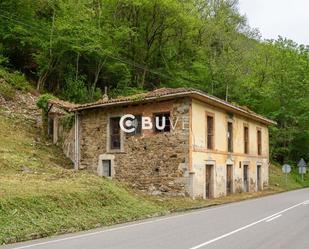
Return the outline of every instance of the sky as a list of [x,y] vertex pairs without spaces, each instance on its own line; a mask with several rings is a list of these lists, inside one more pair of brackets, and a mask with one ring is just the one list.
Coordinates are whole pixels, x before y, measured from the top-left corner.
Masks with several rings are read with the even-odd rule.
[[240,12],[245,15],[251,28],[258,28],[261,34],[263,39],[277,39],[279,35],[293,40],[299,44],[304,44],[309,45],[309,0],[239,0],[239,4]]

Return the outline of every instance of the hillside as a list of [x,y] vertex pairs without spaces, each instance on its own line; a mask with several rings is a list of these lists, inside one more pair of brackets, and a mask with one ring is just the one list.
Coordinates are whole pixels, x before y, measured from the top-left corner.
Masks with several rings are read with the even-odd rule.
[[[99,224],[109,224],[149,216],[147,215],[163,212],[162,208],[140,198],[112,182],[84,172],[75,172],[71,170],[72,164],[64,157],[59,149],[40,137],[40,133],[33,118],[28,116],[28,113],[20,113],[1,107],[0,112],[0,210],[0,243],[17,241],[57,233],[80,230],[95,227]],[[31,95],[18,94],[24,98],[31,99]]]
[[[108,180],[83,171],[76,172],[72,170],[72,163],[64,156],[60,149],[53,145],[48,139],[43,137],[40,130],[40,113],[36,106],[37,95],[23,78],[19,83],[19,88],[7,79],[15,78],[14,73],[8,73],[5,78],[0,76],[0,96],[0,244],[9,243],[56,234],[76,231],[164,214],[174,211],[178,211],[251,198],[293,188],[298,188],[303,186],[293,174],[289,179],[289,184],[285,188],[283,176],[279,168],[271,166],[271,186],[262,192],[254,193],[243,193],[212,200],[193,200],[186,198],[147,196],[115,181]],[[9,91],[3,91],[4,85]]]

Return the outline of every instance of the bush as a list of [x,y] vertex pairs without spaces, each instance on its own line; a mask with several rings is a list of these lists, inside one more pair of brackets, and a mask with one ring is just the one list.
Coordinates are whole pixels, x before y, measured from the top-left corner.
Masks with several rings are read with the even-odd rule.
[[15,90],[12,86],[8,84],[4,81],[2,82],[0,78],[0,94],[4,99],[9,100],[13,100],[15,97]]
[[44,113],[47,113],[48,111],[48,100],[56,97],[52,96],[54,95],[48,94],[44,94],[42,95],[38,98],[37,103],[36,103],[39,108],[43,110]]
[[32,87],[26,79],[22,73],[14,71],[15,72],[10,72],[3,68],[0,68],[0,78],[4,79],[5,82],[13,87],[18,90],[27,91],[31,90],[32,88]]
[[8,59],[2,55],[0,53],[0,65],[4,66],[8,64]]
[[84,82],[84,78],[78,79],[76,80],[70,77],[65,80],[65,85],[63,91],[63,98],[75,103],[82,103],[87,102],[88,96],[88,91],[86,87]]
[[4,50],[3,45],[4,44],[0,43],[0,66],[7,66],[9,62],[8,58],[5,56],[4,57],[3,50]]
[[74,123],[75,116],[71,114],[64,116],[60,118],[60,124],[62,125],[64,130],[67,131],[68,131],[73,127]]
[[87,89],[85,82],[85,77],[81,77],[77,80],[72,78],[73,77],[68,77],[65,82],[64,88],[62,93],[63,99],[76,103],[84,103],[94,101],[100,98],[101,96],[101,92],[99,88],[96,88],[92,91]]

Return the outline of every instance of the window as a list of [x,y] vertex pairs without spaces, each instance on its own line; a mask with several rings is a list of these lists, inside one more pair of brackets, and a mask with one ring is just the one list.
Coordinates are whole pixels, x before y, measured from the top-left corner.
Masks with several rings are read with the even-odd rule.
[[120,119],[120,117],[113,117],[111,118],[110,119],[110,149],[120,149],[121,147],[121,132],[119,123]]
[[262,134],[260,129],[258,129],[257,132],[257,149],[258,155],[261,155],[262,153]]
[[103,176],[110,177],[111,177],[111,160],[102,160],[103,174]]
[[247,154],[249,153],[249,128],[250,127],[246,126],[244,128],[244,153]]
[[[140,135],[141,135],[142,127],[142,115],[135,115],[134,114],[135,118],[133,121],[133,127],[135,127],[135,131],[130,133],[127,133],[127,136]],[[125,127],[128,128],[132,128],[130,127]]]
[[233,152],[233,124],[232,122],[228,122],[227,127],[227,131],[228,129],[227,133],[228,147],[228,152]]
[[154,115],[154,131],[158,133],[161,132],[170,132],[170,113],[159,113]]
[[206,120],[207,124],[207,149],[213,149],[214,147],[214,117],[209,115],[207,115],[207,122]]

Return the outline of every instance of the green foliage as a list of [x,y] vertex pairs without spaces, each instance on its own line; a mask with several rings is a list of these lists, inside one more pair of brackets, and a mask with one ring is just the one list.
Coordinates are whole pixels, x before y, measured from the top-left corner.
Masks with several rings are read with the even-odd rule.
[[15,98],[15,94],[16,92],[14,88],[10,85],[3,81],[2,83],[0,80],[0,94],[4,99],[9,100],[13,100]]
[[275,190],[284,191],[307,187],[309,186],[309,175],[308,173],[304,175],[304,181],[302,181],[301,176],[298,172],[298,167],[292,167],[292,171],[288,174],[287,179],[287,183],[286,181],[286,177],[281,168],[283,166],[276,164],[274,164],[270,166],[269,175],[269,180],[270,188]]
[[5,66],[8,62],[8,58],[3,56],[3,55],[0,54],[0,66]]
[[14,89],[16,90],[29,91],[33,88],[32,87],[26,79],[24,75],[17,71],[15,71],[11,72],[6,69],[0,67],[0,78]]
[[66,115],[60,118],[60,123],[66,132],[67,131],[68,131],[73,127],[74,121],[75,116],[70,114],[69,114],[67,115]]
[[63,91],[63,97],[68,100],[72,102],[78,102],[83,103],[87,101],[88,96],[88,92],[87,88],[84,83],[84,80],[80,79],[79,80],[75,80],[71,78],[67,78],[69,79],[66,79]]
[[[299,158],[304,158],[308,159],[309,157],[309,152],[308,148],[309,142],[309,131],[307,131],[305,132],[296,134],[293,141],[293,145],[291,149],[291,156],[296,162],[301,159]],[[307,162],[309,162],[308,160]]]
[[75,103],[83,103],[88,102],[95,101],[101,97],[101,92],[99,88],[95,88],[94,90],[88,90],[85,84],[85,80],[83,76],[78,79],[73,79],[70,77],[66,79],[63,91],[62,92],[63,98]]
[[3,50],[3,46],[0,42],[0,67],[3,66],[7,66],[8,62],[8,59],[5,55],[4,57]]
[[38,107],[43,110],[44,113],[47,113],[48,111],[48,101],[53,98],[56,98],[53,95],[49,94],[42,94],[38,99],[36,104],[37,104]]
[[24,75],[19,72],[15,71],[10,72],[9,70],[2,67],[1,66],[1,61],[6,62],[7,61],[5,57],[1,57],[1,53],[0,55],[0,95],[4,97],[7,100],[12,100],[15,98],[16,94],[16,90],[28,91],[32,89],[32,87],[29,83],[25,78]]

